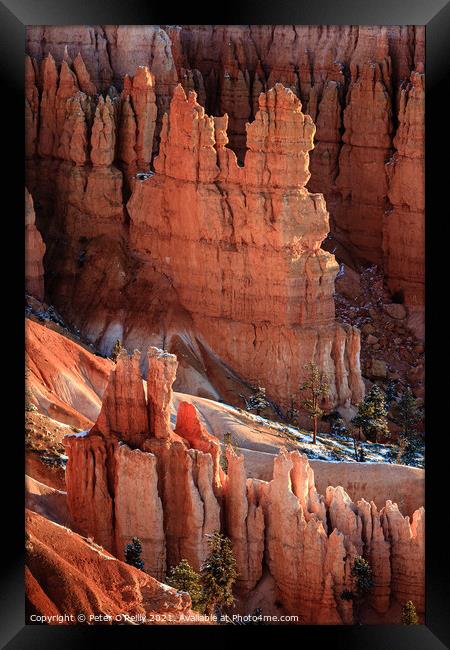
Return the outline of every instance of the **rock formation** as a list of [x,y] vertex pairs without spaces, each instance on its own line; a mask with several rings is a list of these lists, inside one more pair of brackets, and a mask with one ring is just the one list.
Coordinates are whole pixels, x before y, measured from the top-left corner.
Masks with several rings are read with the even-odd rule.
[[[299,97],[318,126],[312,155],[310,189],[324,193],[331,218],[332,235],[343,244],[346,262],[375,261],[384,267],[387,279],[393,291],[403,290],[407,304],[414,305],[423,287],[423,279],[417,271],[412,288],[409,274],[399,272],[400,267],[417,269],[416,258],[421,245],[419,238],[406,247],[399,242],[405,264],[399,266],[396,242],[406,217],[405,209],[390,211],[390,180],[383,168],[402,136],[402,95],[411,73],[422,73],[424,62],[424,28],[412,26],[377,27],[373,26],[188,26],[90,26],[73,28],[36,26],[27,28],[27,53],[39,63],[51,52],[57,65],[72,65],[81,91],[87,95],[104,92],[113,84],[121,91],[126,85],[126,75],[133,75],[138,66],[147,66],[154,78],[154,92],[157,110],[153,151],[157,153],[163,114],[167,110],[177,82],[181,82],[186,91],[195,89],[207,111],[212,114],[228,113],[230,145],[241,160],[245,157],[245,125],[258,113],[258,95],[280,82],[291,88]],[[54,75],[51,70],[35,75],[36,65],[27,63],[27,78],[34,79],[27,92],[27,140],[32,148],[36,139],[38,104],[36,85],[42,84],[42,78]],[[120,160],[134,159],[135,127],[129,111],[129,102],[125,98],[123,147],[128,153],[119,154]],[[423,124],[423,102],[413,101],[418,124]],[[422,210],[415,200],[407,219],[418,218]],[[42,100],[49,107],[56,101],[51,92],[43,91]],[[52,124],[44,121],[40,127],[46,132],[44,139],[52,136]],[[371,94],[370,70],[376,74],[376,96]],[[401,174],[410,175],[411,163],[400,164]],[[355,132],[350,125],[351,115],[359,116]],[[422,146],[416,139],[417,158],[423,158]],[[416,189],[423,185],[423,169],[417,168],[421,180]],[[369,109],[386,109],[377,117]],[[373,187],[373,177],[380,179],[379,189]],[[399,116],[399,127],[388,115]],[[399,198],[396,188],[391,191]]]
[[[313,360],[331,376],[330,404],[343,405],[359,402],[363,392],[358,363],[359,337],[357,330],[338,326],[334,320],[333,283],[337,266],[333,257],[319,247],[328,230],[328,217],[322,195],[308,193],[304,186],[309,178],[308,164],[315,126],[301,111],[301,104],[292,92],[279,85],[259,98],[259,111],[247,130],[248,150],[244,167],[239,167],[235,155],[227,146],[227,117],[209,118],[191,93],[187,100],[181,85],[174,94],[169,115],[164,115],[159,156],[154,160],[155,174],[146,180],[137,180],[132,174],[137,170],[148,170],[156,111],[153,74],[140,67],[133,78],[125,78],[121,99],[110,90],[106,96],[86,96],[79,88],[88,86],[80,56],[74,72],[64,60],[59,73],[50,54],[41,63],[42,93],[39,141],[40,160],[30,159],[30,184],[38,196],[48,243],[48,261],[55,279],[48,284],[52,302],[65,305],[66,316],[107,352],[117,337],[142,349],[166,335],[164,330],[186,328],[190,346],[202,365],[204,352],[211,353],[243,379],[266,386],[269,395],[281,403],[297,391],[305,362]],[[292,352],[302,350],[301,357],[286,377],[283,366],[292,366]],[[122,203],[126,184],[133,192],[126,211]],[[204,268],[215,268],[206,287],[203,275]],[[275,373],[271,360],[274,355],[282,361]],[[35,80],[31,72],[27,76],[30,96]],[[118,150],[125,177],[114,162]],[[176,253],[181,240],[186,248],[183,258]],[[144,325],[141,314],[147,310],[153,317]],[[60,250],[60,233],[64,233],[64,256]],[[189,283],[185,270],[188,263],[190,271]],[[108,285],[99,279],[108,276]]]
[[393,208],[385,213],[383,229],[383,242],[384,264],[390,289],[409,306],[410,316],[415,312],[423,319],[424,298],[425,230],[424,158],[425,150],[424,144],[425,128],[424,120],[425,92],[424,73],[415,72],[411,74],[411,80],[401,89],[398,118],[399,126],[393,142],[396,152],[386,165],[386,169],[389,180],[388,198]]
[[[122,560],[125,545],[135,535],[141,539],[146,570],[159,580],[184,557],[198,570],[206,556],[208,534],[220,529],[231,538],[238,565],[237,591],[245,599],[268,574],[283,607],[306,623],[352,623],[352,604],[340,595],[354,586],[350,569],[357,553],[371,562],[375,585],[369,603],[382,616],[388,616],[392,602],[410,599],[424,612],[424,509],[404,518],[396,504],[357,492],[365,477],[353,482],[351,498],[338,483],[323,485],[319,494],[310,463],[297,452],[281,451],[266,482],[247,477],[244,458],[227,449],[228,473],[220,467],[221,448],[192,404],[180,401],[175,428],[171,419],[172,388],[178,368],[178,389],[231,403],[254,385],[263,385],[277,409],[295,408],[305,362],[314,361],[328,376],[331,391],[325,407],[347,411],[364,396],[360,365],[360,336],[354,319],[340,325],[335,318],[334,282],[338,267],[334,254],[356,269],[359,263],[376,263],[384,272],[391,294],[384,311],[422,333],[424,209],[424,29],[419,27],[289,26],[132,26],[28,27],[25,69],[25,99],[27,179],[26,202],[26,291],[42,301],[45,296],[102,354],[109,354],[116,339],[144,353],[121,354],[115,366],[105,359],[89,365],[83,352],[60,382],[52,336],[31,325],[28,339],[48,342],[45,369],[31,360],[32,401],[45,413],[90,430],[66,437],[68,506],[74,527]],[[374,378],[393,374],[384,359],[375,355],[363,367]],[[53,612],[52,596],[41,595],[35,572],[30,578],[31,590]],[[370,344],[390,353],[390,344],[373,336]],[[423,374],[423,362],[411,370],[411,384]],[[188,606],[176,598],[171,602],[177,614]],[[89,388],[80,378],[89,375]],[[154,593],[151,582],[142,587]]]
[[245,592],[251,591],[255,587],[262,575],[262,562],[264,550],[264,513],[260,502],[261,496],[258,482],[251,479],[246,478],[243,456],[238,456],[231,448],[226,450],[227,466],[227,474],[224,478],[224,487],[226,522],[226,530],[232,544],[238,570],[237,586]]
[[[169,114],[163,118],[160,152],[154,163],[156,174],[149,179],[136,185],[127,207],[131,220],[130,238],[132,247],[149,266],[157,266],[171,281],[183,308],[190,314],[194,335],[240,375],[265,386],[269,395],[279,400],[295,392],[302,376],[304,363],[313,358],[330,376],[332,403],[342,404],[359,401],[363,393],[358,367],[359,338],[356,330],[340,328],[334,321],[333,282],[337,267],[334,258],[319,247],[327,232],[327,214],[322,195],[310,195],[303,187],[308,179],[308,152],[313,146],[314,125],[308,116],[302,115],[300,102],[291,91],[277,84],[273,90],[261,95],[255,121],[247,127],[247,151],[244,167],[239,167],[233,152],[227,148],[227,119],[207,117],[192,91],[187,99],[182,86],[176,88]],[[293,368],[289,361],[294,349],[299,361]],[[204,284],[203,271],[210,268],[208,283]],[[281,361],[275,368],[270,360],[275,357]],[[182,258],[175,253],[181,245],[183,249]],[[288,378],[282,369],[290,365]],[[185,273],[186,265],[190,270],[189,279]]]
[[25,187],[25,248],[26,252],[25,263],[25,291],[40,300],[44,300],[44,277],[43,258],[45,251],[45,246],[40,233],[35,224],[35,214],[32,197]]
[[[411,598],[420,613],[424,608],[424,509],[419,509],[413,515],[411,524],[390,500],[378,513],[375,504],[361,500],[354,504],[342,487],[328,487],[325,499],[315,489],[314,474],[305,456],[283,450],[275,459],[272,481],[266,482],[246,477],[243,457],[227,449],[227,473],[216,467],[219,455],[219,444],[202,426],[192,405],[180,402],[175,433],[169,424],[163,436],[156,436],[149,418],[146,431],[141,431],[147,411],[145,401],[158,422],[167,409],[167,401],[175,376],[176,358],[162,351],[152,350],[148,370],[146,397],[140,378],[138,354],[121,353],[112,371],[101,413],[95,426],[88,432],[64,437],[69,461],[66,474],[69,514],[76,531],[91,538],[121,559],[126,543],[136,534],[141,539],[146,571],[161,580],[168,569],[185,557],[197,571],[206,557],[208,534],[221,529],[231,539],[239,573],[237,589],[243,598],[254,589],[267,567],[275,582],[278,596],[286,612],[299,615],[301,623],[349,624],[353,622],[352,602],[341,598],[342,591],[354,589],[351,570],[355,557],[360,554],[368,559],[373,569],[374,583],[370,603],[379,614],[386,615],[394,597],[400,604]],[[138,429],[139,437],[131,437]],[[133,429],[133,419],[139,424]]]
[[93,541],[82,537],[63,526],[58,525],[36,513],[26,510],[26,556],[25,577],[27,621],[33,622],[30,616],[54,617],[52,624],[71,624],[70,619],[64,617],[72,616],[75,624],[78,615],[84,615],[87,624],[109,625],[114,624],[179,624],[199,622],[195,612],[190,609],[191,603],[189,596],[159,582],[154,578],[114,557]]
[[[389,283],[400,284],[405,291],[405,300],[409,305],[408,278],[397,278],[399,271],[387,264],[385,237],[385,211],[389,215],[388,182],[383,167],[396,144],[392,139],[397,127],[390,115],[395,116],[400,108],[399,88],[407,83],[411,73],[420,72],[424,64],[424,32],[422,27],[326,26],[216,26],[213,30],[206,26],[191,25],[180,28],[165,27],[173,43],[172,49],[177,70],[189,67],[198,69],[204,80],[206,90],[206,109],[212,113],[227,112],[230,117],[230,143],[241,160],[245,153],[241,113],[250,121],[258,109],[254,102],[255,92],[267,90],[278,81],[290,87],[308,107],[308,112],[316,123],[315,148],[311,155],[311,191],[324,192],[330,214],[332,235],[344,245],[345,261],[375,261],[383,266]],[[377,118],[370,108],[374,108],[371,93],[353,91],[353,85],[369,87],[365,81],[370,69],[380,71],[375,99],[386,108]],[[359,143],[355,145],[345,122],[350,120],[350,113],[359,114]],[[414,257],[401,245],[403,259],[414,265]],[[424,108],[417,105],[417,116],[424,127]],[[421,181],[417,185],[422,191],[424,182],[423,170],[417,170]],[[396,267],[396,255],[391,248],[387,255]],[[373,186],[373,177],[381,180],[377,191]],[[414,249],[419,251],[420,237],[414,243]],[[398,222],[394,217],[389,227],[393,229]],[[238,97],[230,88],[240,88]],[[419,280],[417,286],[423,287],[423,280]]]
[[392,145],[392,117],[390,97],[383,78],[383,68],[377,63],[366,64],[357,72],[358,76],[351,82],[347,97],[347,106],[344,112],[344,123],[343,144],[339,158],[339,173],[336,179],[336,186],[342,198],[336,212],[335,221],[339,230],[345,232],[345,238],[358,253],[358,257],[379,264],[382,258],[382,244],[383,218],[387,205],[388,182],[385,170],[385,162],[389,159]]
[[[94,427],[87,434],[66,437],[69,457],[66,473],[69,506],[76,529],[99,540],[104,547],[122,557],[125,541],[129,540],[139,532],[149,572],[161,578],[165,575],[166,565],[173,566],[185,557],[197,570],[207,554],[207,535],[220,528],[220,508],[213,488],[215,471],[212,454],[200,451],[204,441],[199,439],[198,448],[193,437],[189,443],[171,430],[169,423],[171,388],[175,376],[176,358],[161,351],[151,350],[146,395],[139,372],[139,356],[135,353],[131,358],[123,350],[111,374],[100,414]],[[185,427],[182,414],[176,427],[181,434]],[[136,491],[142,491],[142,499],[136,502]],[[218,457],[218,442],[214,456]],[[92,509],[87,508],[87,503],[92,503]]]

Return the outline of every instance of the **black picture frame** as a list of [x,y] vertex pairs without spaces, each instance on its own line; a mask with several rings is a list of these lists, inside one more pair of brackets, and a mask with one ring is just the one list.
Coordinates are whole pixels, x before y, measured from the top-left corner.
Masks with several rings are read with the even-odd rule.
[[[73,626],[25,626],[23,568],[24,519],[23,514],[24,489],[23,484],[24,446],[21,435],[23,428],[23,394],[24,358],[21,353],[24,335],[22,304],[24,258],[23,245],[23,197],[24,175],[23,137],[24,51],[26,25],[127,24],[291,24],[426,25],[426,393],[427,415],[426,484],[426,607],[425,626],[371,626],[199,627],[126,627],[138,643],[170,642],[189,643],[193,633],[201,643],[228,644],[238,635],[242,643],[250,643],[261,634],[271,643],[292,641],[301,645],[322,643],[334,648],[395,649],[438,649],[450,646],[449,624],[450,612],[445,530],[447,510],[445,482],[438,478],[447,476],[445,447],[448,438],[443,411],[446,401],[439,393],[438,369],[443,365],[442,348],[448,347],[445,334],[438,332],[447,295],[438,291],[438,278],[445,277],[447,257],[442,236],[448,212],[441,207],[447,199],[448,154],[441,157],[445,129],[448,125],[448,77],[450,34],[450,7],[446,0],[314,0],[270,2],[266,0],[219,3],[214,7],[191,3],[171,11],[165,3],[112,0],[3,0],[0,4],[0,61],[4,140],[0,148],[8,162],[3,193],[10,203],[3,222],[6,234],[2,242],[13,254],[4,282],[4,299],[8,306],[8,343],[6,352],[10,354],[8,381],[11,398],[16,395],[16,407],[8,432],[7,463],[11,471],[2,501],[3,537],[7,544],[0,565],[2,569],[0,640],[2,646],[11,650],[26,648],[73,648],[126,641],[117,627]],[[6,135],[12,136],[12,146],[6,147]]]

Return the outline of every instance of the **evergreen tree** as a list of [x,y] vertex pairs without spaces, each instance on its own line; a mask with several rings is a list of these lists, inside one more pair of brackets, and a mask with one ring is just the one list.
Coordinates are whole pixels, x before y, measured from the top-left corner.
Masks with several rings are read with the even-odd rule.
[[366,594],[373,586],[372,570],[368,561],[361,556],[357,556],[354,561],[354,563],[351,571],[351,575],[355,578],[356,586],[357,590],[359,594]]
[[354,579],[355,587],[353,592],[352,592],[355,605],[355,619],[359,622],[360,607],[363,602],[370,591],[374,586],[372,570],[368,561],[361,556],[357,556],[354,561],[351,572]]
[[318,420],[322,417],[323,413],[321,406],[323,399],[327,397],[329,393],[329,384],[323,372],[312,362],[304,366],[308,374],[305,382],[300,387],[300,391],[304,392],[307,396],[301,401],[302,406],[312,420],[313,426],[313,444],[316,444],[316,440],[318,428]]
[[413,459],[418,443],[417,425],[423,417],[423,411],[418,405],[412,393],[411,389],[408,385],[402,393],[393,410],[394,421],[400,426],[400,432],[398,438],[398,443],[397,462],[406,462],[407,465]]
[[115,364],[123,346],[122,345],[121,340],[117,339],[113,347],[110,358],[112,359]]
[[390,379],[387,383],[386,389],[385,392],[385,401],[387,406],[389,407],[392,402],[396,399],[397,391],[397,381],[395,380]]
[[220,617],[221,611],[223,606],[230,606],[234,601],[232,590],[235,581],[237,577],[236,562],[232,549],[230,540],[219,532],[209,536],[208,542],[210,551],[208,556],[201,568],[201,580],[203,592],[202,602],[206,611],[210,614],[215,610]]
[[291,394],[290,399],[290,405],[287,410],[286,413],[285,418],[289,422],[294,425],[298,425],[299,411],[295,405],[295,396]]
[[351,423],[348,429],[350,435],[353,440],[355,461],[360,462],[365,462],[365,458],[364,449],[358,436],[358,432],[356,427]]
[[186,592],[190,595],[192,603],[192,609],[201,612],[203,611],[202,598],[202,589],[200,575],[191,567],[186,559],[182,559],[180,563],[176,567],[172,567],[170,572],[166,579],[167,584],[173,587],[180,592]]
[[403,605],[402,610],[402,623],[405,625],[418,625],[419,621],[414,603],[410,600]]
[[257,415],[260,415],[261,411],[271,406],[266,396],[266,389],[262,387],[258,387],[254,389],[254,393],[249,399],[245,399],[246,403],[246,409],[251,411],[255,411]]
[[401,395],[395,407],[394,420],[401,428],[401,432],[403,436],[408,437],[416,431],[417,424],[423,418],[423,412],[421,408],[417,406],[417,402],[413,395],[411,388],[407,386]]
[[142,550],[142,546],[140,541],[138,537],[133,537],[131,543],[126,545],[125,552],[125,561],[130,565],[142,570],[144,569],[144,563],[141,558]]
[[360,429],[366,438],[373,440],[377,443],[380,436],[385,437],[389,437],[389,431],[386,418],[387,414],[387,409],[383,393],[375,383],[368,394],[363,401],[358,404],[358,410],[356,416],[351,420],[352,424]]
[[227,473],[228,471],[228,462],[226,454],[227,449],[230,448],[233,450],[236,455],[240,455],[238,448],[234,441],[233,434],[230,432],[224,432],[224,442],[220,458],[220,464],[224,472]]

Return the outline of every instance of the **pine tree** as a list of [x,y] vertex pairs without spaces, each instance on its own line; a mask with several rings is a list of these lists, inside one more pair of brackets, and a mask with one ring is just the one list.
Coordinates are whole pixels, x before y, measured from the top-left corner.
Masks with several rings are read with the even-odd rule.
[[254,394],[250,398],[245,400],[246,402],[246,409],[251,411],[255,411],[258,416],[261,412],[265,409],[270,407],[271,405],[267,398],[266,393],[266,389],[260,386],[254,389]]
[[357,556],[354,561],[354,563],[351,571],[351,575],[355,578],[357,590],[360,594],[364,594],[368,592],[373,586],[372,570],[368,561],[361,556]]
[[224,472],[227,473],[228,471],[228,462],[226,454],[227,449],[230,448],[233,450],[236,455],[240,455],[237,447],[234,441],[233,434],[230,432],[224,432],[224,442],[220,458],[220,464]]
[[417,425],[423,417],[423,411],[417,404],[410,387],[408,385],[402,393],[393,410],[394,420],[400,427],[400,431],[398,439],[398,448],[397,458],[398,462],[404,461],[408,463],[413,459],[417,444]]
[[186,592],[190,595],[192,603],[192,609],[201,612],[203,611],[202,596],[202,589],[200,575],[191,567],[186,559],[182,559],[180,563],[176,567],[172,567],[170,572],[166,579],[167,584],[173,587],[180,592]]
[[402,610],[402,623],[405,625],[418,625],[419,621],[414,603],[410,600],[403,605]]
[[117,339],[113,347],[110,358],[112,359],[115,364],[119,355],[123,347],[121,341]]
[[144,569],[144,563],[141,558],[142,550],[142,546],[139,538],[133,536],[131,543],[126,545],[125,552],[125,561],[130,565],[142,570]]
[[395,380],[390,379],[387,383],[386,389],[385,392],[385,401],[387,406],[388,406],[395,400],[397,393],[397,381]]
[[353,439],[354,451],[355,460],[358,462],[365,462],[365,458],[364,449],[361,443],[361,441],[358,437],[357,427],[352,424],[347,428],[351,438]]
[[309,415],[313,424],[313,444],[316,444],[316,440],[318,428],[318,420],[324,413],[321,407],[322,400],[327,397],[329,393],[329,385],[324,373],[312,362],[303,366],[308,373],[306,381],[300,387],[300,391],[306,393],[306,397],[301,402],[303,408]]
[[351,423],[362,431],[366,438],[374,440],[378,442],[379,437],[389,437],[389,431],[387,423],[387,409],[383,393],[375,383],[368,394],[363,401],[358,404],[358,410],[356,416],[352,419]]
[[401,431],[404,436],[407,437],[415,431],[417,423],[422,419],[423,415],[422,409],[418,406],[411,389],[408,385],[401,395],[397,403],[395,411],[395,422],[401,427]]
[[230,606],[234,601],[232,590],[235,581],[237,577],[236,562],[232,549],[230,540],[219,532],[209,536],[208,542],[210,551],[208,556],[201,568],[201,580],[203,592],[202,601],[206,611],[210,614],[215,610],[219,617],[221,614],[221,610],[223,606]]
[[368,561],[361,556],[357,556],[354,561],[351,572],[352,577],[354,578],[355,586],[353,593],[353,598],[355,605],[355,619],[359,622],[360,607],[367,595],[374,586],[372,570]]

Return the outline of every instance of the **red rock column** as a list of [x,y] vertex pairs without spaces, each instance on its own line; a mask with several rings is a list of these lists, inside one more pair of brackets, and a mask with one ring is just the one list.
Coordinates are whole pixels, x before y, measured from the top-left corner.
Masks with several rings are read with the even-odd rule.
[[[425,107],[425,74],[413,71],[410,82],[400,91],[399,127],[393,143],[397,150],[392,158],[386,165],[389,182],[388,197],[394,208],[385,214],[383,226],[383,243],[384,263],[389,289],[402,295],[411,312],[416,310],[423,319],[424,295],[424,260],[425,214],[424,149],[425,125],[424,115]],[[423,322],[417,331],[423,335]]]
[[381,512],[381,517],[385,536],[391,543],[391,588],[393,594],[401,605],[411,599],[414,603],[418,612],[423,613],[425,608],[425,511],[423,507],[415,511],[411,523],[408,517],[403,517],[399,511],[397,505],[388,500]]
[[208,535],[220,529],[220,508],[213,491],[213,465],[211,455],[192,449],[187,449],[183,442],[173,441],[164,462],[164,510],[168,568],[175,566],[183,559],[187,559],[195,570],[199,570],[208,553]]
[[143,452],[138,449],[132,450],[126,445],[122,444],[117,447],[115,462],[115,487],[114,502],[116,555],[122,560],[125,548],[134,536],[138,537],[142,544],[142,558],[145,564],[145,571],[159,580],[164,580],[166,572],[166,563],[165,540],[163,522],[163,510],[157,487],[158,478],[156,468],[156,458],[153,454]]
[[336,186],[341,195],[341,202],[336,211],[335,224],[346,240],[351,244],[353,253],[361,260],[367,260],[378,264],[382,263],[382,238],[384,213],[387,208],[388,183],[384,165],[391,152],[393,132],[391,102],[382,67],[377,63],[366,63],[359,72],[356,66],[352,70],[354,76],[349,91],[347,107],[344,112],[344,144],[339,155],[339,174],[336,180]]
[[227,534],[231,540],[234,554],[236,558],[238,574],[237,585],[240,590],[247,592],[254,588],[262,575],[262,564],[264,548],[264,517],[262,507],[259,503],[258,494],[250,478],[247,482],[243,456],[237,456],[232,450],[227,449],[226,453],[228,464],[224,502]]
[[155,77],[146,66],[139,66],[132,77],[126,75],[124,79],[124,85],[121,97],[129,102],[128,108],[132,110],[136,126],[134,145],[135,158],[134,159],[136,170],[148,171],[152,155],[153,140],[155,129],[157,110],[155,92]]
[[41,301],[44,300],[44,277],[43,258],[46,248],[40,233],[35,224],[35,215],[32,196],[25,187],[25,288],[26,292],[34,296]]
[[349,549],[349,542],[353,545],[358,555],[361,555],[363,550],[362,533],[363,526],[357,507],[351,500],[349,496],[341,486],[336,487],[328,486],[326,492],[326,499],[327,509],[331,524],[331,527],[340,531],[345,534],[346,548]]
[[220,456],[221,454],[220,445],[216,437],[209,433],[205,427],[201,424],[197,410],[194,405],[188,402],[179,402],[175,432],[187,441],[194,448],[210,454],[213,460],[213,482],[215,495],[220,497],[221,491],[221,476],[223,473],[220,466]]
[[39,105],[39,95],[36,83],[36,73],[31,58],[26,55],[25,62],[25,152],[26,158],[30,158],[34,156],[36,152],[38,133]]
[[169,439],[172,431],[170,421],[170,407],[173,393],[172,389],[172,385],[175,380],[178,363],[176,356],[154,347],[150,347],[148,353],[147,397],[148,403],[148,414],[150,426],[150,431],[153,436],[160,439]]
[[144,389],[139,366],[140,354],[136,350],[130,358],[125,350],[121,350],[115,366],[111,371],[109,382],[103,398],[102,407],[100,413],[92,431],[97,432],[106,437],[115,437],[133,447],[141,447],[143,443],[149,436],[149,423]]
[[324,569],[327,550],[327,537],[322,524],[315,516],[306,521],[299,501],[292,491],[290,474],[293,464],[289,454],[282,450],[274,462],[274,478],[268,485],[264,495],[263,503],[266,525],[266,556],[269,569],[276,581],[282,603],[290,613],[300,614],[303,623],[312,623],[323,602],[325,581]]
[[373,574],[374,586],[370,594],[370,602],[376,611],[382,614],[388,611],[390,604],[391,583],[390,544],[385,538],[378,511],[373,501],[369,503],[363,499],[357,502],[358,510],[363,522],[363,531],[362,535],[364,543],[364,555],[368,560],[372,569]]
[[55,62],[51,54],[48,55],[41,64],[42,92],[41,96],[39,125],[38,154],[42,157],[52,157],[57,141],[56,108],[56,96],[58,80],[58,74]]
[[75,531],[85,536],[89,536],[110,552],[115,551],[113,520],[113,498],[110,492],[111,482],[108,475],[108,468],[111,456],[114,452],[114,443],[112,449],[101,436],[84,432],[84,434],[69,435],[64,437],[64,443],[68,458],[66,469],[67,500],[70,517]]

